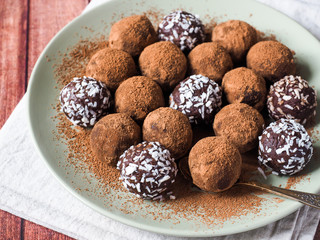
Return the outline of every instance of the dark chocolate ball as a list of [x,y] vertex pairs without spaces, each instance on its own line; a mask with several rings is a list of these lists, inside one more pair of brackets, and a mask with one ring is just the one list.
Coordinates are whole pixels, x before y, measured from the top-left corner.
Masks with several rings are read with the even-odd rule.
[[259,151],[258,162],[272,169],[272,173],[284,175],[292,175],[302,170],[312,157],[313,151],[312,140],[303,126],[294,120],[286,119],[282,119],[271,123],[263,132],[259,139]]
[[211,80],[207,77],[200,75],[192,75],[181,82],[176,86],[174,90],[171,94],[169,98],[169,103],[171,108],[178,110],[187,116],[190,122],[195,124],[204,123],[210,124],[213,120],[215,113],[219,111],[222,104],[222,93],[221,89],[217,83]]
[[184,11],[176,11],[164,17],[162,22],[159,24],[158,33],[158,37],[160,41],[170,41],[179,47],[183,52],[187,53],[191,51],[195,46],[205,41],[205,34],[204,27],[201,21],[197,16]]
[[309,86],[308,82],[299,76],[290,75],[285,77],[272,85],[270,88],[269,94],[267,100],[267,105],[270,117],[276,120],[283,118],[290,119],[294,119],[304,125],[308,120],[316,115],[316,109],[317,103],[315,90]]
[[176,164],[170,154],[169,150],[166,149],[157,142],[149,142],[145,141],[137,145],[132,146],[121,155],[117,165],[117,167],[120,171],[120,179],[127,190],[140,198],[155,200],[162,200],[168,197],[171,199],[175,198],[172,193],[172,187],[178,171]]
[[61,108],[69,120],[75,125],[86,127],[91,127],[103,116],[107,114],[112,104],[111,95],[107,87],[104,83],[89,77],[83,77],[81,78],[75,78],[68,84],[64,87],[60,93]]

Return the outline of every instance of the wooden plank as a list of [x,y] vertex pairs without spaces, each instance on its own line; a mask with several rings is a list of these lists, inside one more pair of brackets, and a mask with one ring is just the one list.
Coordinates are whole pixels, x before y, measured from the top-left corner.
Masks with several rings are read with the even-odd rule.
[[25,89],[26,63],[26,51],[28,4],[27,0],[11,0],[13,1],[0,0],[0,68],[0,129],[24,94]]
[[36,224],[28,221],[25,221],[23,225],[25,229],[24,230],[23,239],[26,240],[31,240],[40,239],[38,240],[45,239],[64,240],[72,240],[74,239],[67,236],[49,229]]
[[[30,0],[29,21],[28,53],[28,79],[29,79],[32,69],[37,59],[44,48],[54,35],[71,20],[80,14],[88,3],[88,0],[45,0],[47,1],[39,0]],[[23,221],[23,239],[51,239],[72,240],[69,237],[28,221]]]
[[0,210],[0,239],[20,239],[21,233],[21,218],[20,218],[9,213],[4,211]]
[[30,10],[29,14],[30,16],[28,48],[29,49],[28,60],[28,80],[31,73],[35,63],[43,49],[48,43],[56,34],[57,32],[69,22],[81,13],[88,3],[88,0],[34,0],[30,0]]

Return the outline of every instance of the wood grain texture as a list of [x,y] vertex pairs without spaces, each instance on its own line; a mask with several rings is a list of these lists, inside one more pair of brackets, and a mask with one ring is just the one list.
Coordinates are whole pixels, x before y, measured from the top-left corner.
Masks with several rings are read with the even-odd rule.
[[7,212],[1,210],[0,213],[0,239],[20,239],[21,233],[21,222],[22,222],[21,218],[15,216]]
[[24,94],[25,88],[26,65],[27,25],[28,4],[27,0],[12,0],[10,1],[0,0],[0,71],[0,129]]
[[57,32],[61,29],[69,22],[80,14],[88,4],[88,0],[30,0],[29,7],[30,5],[29,16],[29,31],[28,48],[29,52],[28,57],[28,79],[37,60],[40,54],[51,39],[55,36]]
[[36,224],[28,221],[25,221],[23,225],[24,229],[23,238],[25,240],[37,240],[37,239],[41,240],[45,239],[64,240],[72,240],[74,239],[67,236],[49,229]]

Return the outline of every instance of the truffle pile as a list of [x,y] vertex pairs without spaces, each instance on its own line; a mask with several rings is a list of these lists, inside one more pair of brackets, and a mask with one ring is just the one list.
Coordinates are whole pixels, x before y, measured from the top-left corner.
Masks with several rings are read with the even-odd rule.
[[[259,152],[259,163],[272,169],[273,174],[291,175],[301,171],[310,160],[313,152],[311,139],[303,126],[315,116],[317,103],[316,92],[299,76],[295,76],[296,67],[292,52],[288,47],[277,41],[258,41],[257,32],[250,24],[237,20],[232,20],[219,24],[213,28],[211,42],[205,42],[204,26],[198,16],[184,11],[176,11],[164,17],[156,31],[147,16],[134,15],[123,19],[112,26],[109,38],[109,47],[96,52],[86,66],[86,77],[76,78],[63,88],[60,94],[62,110],[71,122],[82,127],[91,127],[91,148],[96,158],[120,170],[120,179],[127,190],[141,198],[155,200],[174,199],[173,189],[177,173],[176,161],[187,156],[193,183],[205,191],[219,192],[229,189],[239,179],[242,163],[242,155],[251,150]],[[209,130],[214,130],[215,136],[207,137],[196,142],[199,137],[193,135],[197,124]],[[272,123],[265,129],[265,120],[260,112],[265,108],[268,109],[270,117],[277,121]],[[266,81],[272,85],[268,94]]]

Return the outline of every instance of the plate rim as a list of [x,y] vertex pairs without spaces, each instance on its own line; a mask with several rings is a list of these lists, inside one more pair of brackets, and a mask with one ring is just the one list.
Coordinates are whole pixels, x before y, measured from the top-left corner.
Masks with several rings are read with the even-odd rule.
[[[271,221],[263,221],[250,227],[250,226],[240,231],[236,230],[229,233],[214,233],[213,231],[199,232],[196,231],[192,233],[177,229],[171,228],[166,229],[166,232],[163,232],[163,228],[146,225],[142,225],[134,221],[105,210],[93,203],[69,185],[69,183],[64,179],[60,177],[47,160],[41,148],[34,129],[34,120],[32,120],[32,103],[31,105],[32,97],[33,87],[37,73],[40,64],[45,58],[46,53],[54,41],[65,31],[70,28],[85,16],[94,12],[101,7],[105,7],[109,5],[116,4],[120,0],[109,0],[91,8],[91,9],[85,11],[71,21],[60,30],[56,34],[48,43],[38,58],[30,76],[26,94],[27,96],[27,116],[28,128],[29,128],[32,141],[40,157],[56,180],[70,193],[76,198],[95,211],[107,217],[130,226],[147,231],[166,235],[182,237],[203,237],[222,236],[245,232],[262,227],[277,221],[289,215],[304,205],[297,202],[293,202],[292,207],[286,211],[277,213],[277,217],[273,216]],[[285,14],[261,2],[250,0],[245,0],[248,2],[253,2],[267,8],[280,14],[297,25],[313,38],[317,40],[320,47],[320,42],[309,30],[305,28],[299,23]],[[265,216],[266,220],[271,216]]]

